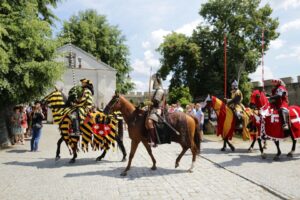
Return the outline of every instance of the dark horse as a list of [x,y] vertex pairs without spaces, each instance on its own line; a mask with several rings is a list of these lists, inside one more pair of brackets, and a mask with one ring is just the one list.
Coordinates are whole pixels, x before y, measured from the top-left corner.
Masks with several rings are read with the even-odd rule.
[[[140,142],[142,142],[151,158],[153,163],[152,170],[156,170],[156,161],[152,153],[151,147],[148,143],[147,131],[145,127],[145,121],[147,116],[147,112],[143,110],[137,108],[133,105],[124,97],[119,95],[115,95],[112,99],[108,105],[106,109],[110,112],[118,110],[121,112],[128,127],[129,136],[131,140],[131,149],[128,164],[124,171],[120,174],[125,177],[130,169],[132,160],[135,154],[137,148]],[[171,133],[171,141],[177,142],[182,146],[182,150],[176,160],[175,165],[176,169],[179,165],[180,160],[187,150],[190,148],[192,152],[192,165],[188,172],[192,172],[193,167],[196,160],[197,151],[200,150],[200,142],[201,138],[200,133],[198,127],[198,122],[196,118],[182,113],[177,112],[175,113],[169,114],[172,119],[170,123],[180,134],[178,135],[175,133]],[[184,125],[181,119],[184,119],[186,126],[183,130]]]
[[300,139],[300,117],[299,119],[300,111],[300,107],[296,106],[289,106],[289,113],[290,117],[289,130],[285,131],[282,128],[282,124],[277,110],[273,108],[263,91],[254,90],[251,95],[250,101],[251,107],[258,109],[260,111],[259,118],[256,124],[259,131],[258,141],[261,153],[262,158],[265,159],[266,157],[263,150],[261,143],[261,138],[266,138],[273,139],[277,148],[277,153],[273,160],[278,160],[280,155],[281,155],[281,151],[279,145],[279,140],[287,137],[291,137],[292,141],[292,147],[291,151],[287,155],[288,157],[292,157],[295,151],[296,147],[296,139]]
[[[44,98],[43,101],[44,103],[48,104],[51,109],[54,119],[54,123],[57,123],[61,132],[61,137],[57,143],[56,157],[55,159],[56,161],[60,159],[60,150],[61,144],[64,140],[71,154],[73,154],[73,158],[70,161],[70,163],[75,163],[77,156],[79,137],[77,136],[73,136],[69,135],[69,130],[71,121],[67,114],[61,114],[69,112],[72,108],[67,107],[65,103],[65,99],[62,94],[60,90],[55,90]],[[95,122],[95,118],[89,117],[83,125],[80,125],[80,129],[83,133],[85,138],[94,134],[92,130],[92,126]],[[116,134],[114,139],[116,140],[123,154],[122,162],[126,160],[126,151],[123,144],[122,139],[122,134],[120,135]],[[103,153],[98,157],[97,157],[96,161],[101,161],[104,157],[109,149],[109,145],[104,144]],[[89,141],[92,144],[93,141],[97,139],[98,135],[94,135],[94,139]],[[104,113],[97,111],[99,115]]]

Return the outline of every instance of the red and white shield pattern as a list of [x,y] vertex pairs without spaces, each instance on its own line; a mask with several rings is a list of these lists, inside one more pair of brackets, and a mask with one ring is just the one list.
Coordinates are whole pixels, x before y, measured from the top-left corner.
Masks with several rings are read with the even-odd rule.
[[104,124],[94,124],[92,128],[92,129],[94,133],[94,134],[103,136],[103,137],[109,134],[111,130],[109,126],[110,125]]
[[[277,110],[270,109],[268,114],[264,116],[265,124],[265,129],[266,135],[272,138],[277,139],[282,139],[286,137],[282,128],[282,123],[280,119],[280,116]],[[295,139],[299,139],[300,137],[300,107],[296,106],[291,106],[287,109],[289,109],[290,117],[290,125],[292,133]]]

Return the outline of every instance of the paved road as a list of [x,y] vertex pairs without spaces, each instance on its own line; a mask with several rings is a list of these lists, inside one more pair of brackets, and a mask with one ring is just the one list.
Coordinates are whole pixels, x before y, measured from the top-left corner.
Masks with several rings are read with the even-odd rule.
[[[111,151],[103,161],[95,163],[95,159],[101,152],[80,153],[76,164],[68,164],[70,157],[66,148],[62,145],[62,158],[59,162],[54,161],[57,140],[60,136],[55,125],[45,125],[40,146],[40,152],[29,152],[29,141],[25,146],[19,145],[12,148],[0,151],[0,199],[28,199],[32,200],[39,199],[157,199],[256,199],[274,199],[300,197],[300,192],[296,189],[300,182],[295,180],[300,177],[296,167],[300,166],[299,155],[293,160],[284,158],[279,162],[274,163],[270,158],[265,161],[260,161],[258,152],[247,154],[242,150],[238,149],[236,153],[220,153],[221,142],[214,137],[207,137],[211,140],[203,143],[203,155],[197,158],[194,173],[187,173],[191,163],[191,152],[182,158],[179,168],[174,169],[175,160],[181,149],[178,144],[162,145],[153,150],[157,161],[158,171],[150,171],[151,161],[142,145],[138,148],[131,170],[126,178],[119,176],[127,163],[118,162],[122,157],[120,150]],[[245,146],[245,144],[235,140],[237,148]],[[125,147],[129,149],[129,139],[125,138]],[[284,146],[286,147],[290,144],[286,142]]]

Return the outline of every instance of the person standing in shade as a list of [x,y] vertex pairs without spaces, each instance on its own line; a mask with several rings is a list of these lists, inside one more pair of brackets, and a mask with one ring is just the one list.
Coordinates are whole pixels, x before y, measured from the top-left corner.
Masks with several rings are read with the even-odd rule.
[[38,146],[39,142],[42,132],[42,120],[44,119],[44,115],[42,111],[41,104],[38,102],[36,102],[33,108],[32,115],[32,132],[31,147],[31,151],[34,152],[38,151]]

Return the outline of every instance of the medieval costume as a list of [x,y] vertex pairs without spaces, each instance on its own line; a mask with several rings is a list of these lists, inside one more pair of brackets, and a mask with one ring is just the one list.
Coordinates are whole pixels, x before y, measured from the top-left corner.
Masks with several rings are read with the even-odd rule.
[[227,100],[227,104],[233,111],[236,117],[240,122],[242,119],[243,112],[245,109],[244,105],[242,104],[243,96],[242,92],[238,89],[238,83],[235,79],[233,83],[232,84],[231,97],[232,98]]
[[[80,134],[80,130],[79,125],[83,123],[86,116],[91,110],[92,109],[94,104],[93,101],[93,93],[94,95],[93,85],[91,81],[86,79],[81,79],[82,86],[81,87],[77,87],[77,90],[73,93],[70,94],[73,88],[70,90],[69,95],[68,104],[71,106],[76,106],[77,108],[70,115],[70,117],[72,121],[72,127],[73,131],[72,131],[75,136],[79,136]],[[76,88],[76,87],[77,86],[73,87]]]
[[272,84],[275,86],[272,90],[272,95],[270,98],[273,109],[274,108],[278,110],[283,123],[282,127],[284,131],[285,130],[288,130],[288,124],[289,112],[288,108],[289,104],[288,97],[288,92],[285,86],[285,83],[281,80],[272,80]]
[[154,122],[158,122],[159,118],[158,115],[161,115],[162,112],[161,107],[163,103],[164,99],[164,91],[162,85],[162,81],[160,77],[159,73],[157,73],[153,75],[152,74],[151,81],[153,81],[153,90],[155,90],[153,95],[151,101],[152,104],[147,117],[146,122],[146,127],[148,131],[150,138],[151,145],[154,147],[156,146],[156,139],[157,141],[156,133],[154,125]]

